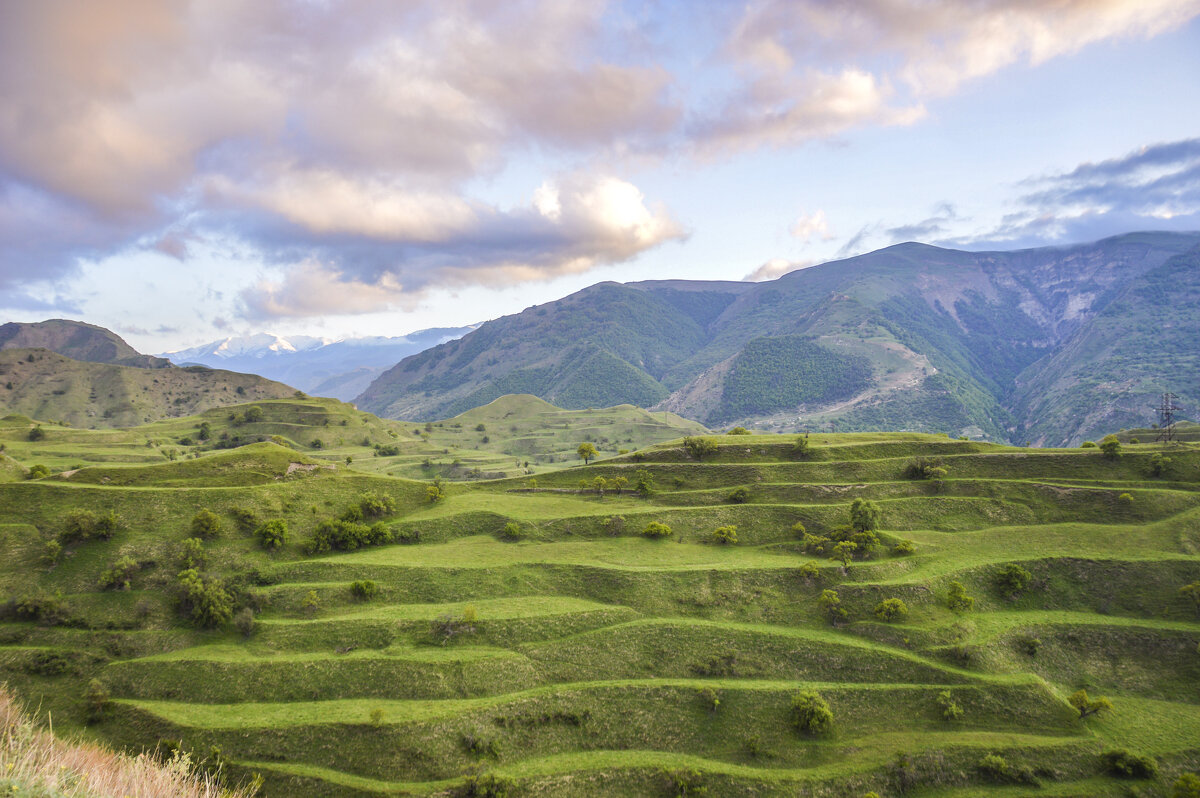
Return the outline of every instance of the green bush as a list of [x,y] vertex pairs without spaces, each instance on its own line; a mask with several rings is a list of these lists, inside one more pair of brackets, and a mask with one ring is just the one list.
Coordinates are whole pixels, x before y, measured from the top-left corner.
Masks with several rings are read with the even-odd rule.
[[512,541],[521,540],[525,534],[520,524],[516,522],[510,521],[505,524],[502,534],[505,539]]
[[949,721],[955,721],[960,720],[964,713],[961,707],[954,700],[950,690],[945,690],[938,693],[937,703],[942,715],[943,719]]
[[1122,448],[1120,441],[1115,435],[1108,435],[1102,441],[1099,447],[1107,459],[1116,459],[1120,457]]
[[829,734],[833,730],[834,717],[830,708],[820,695],[813,691],[803,691],[793,695],[791,701],[791,717],[793,726],[802,734],[813,736]]
[[274,519],[264,523],[258,527],[255,534],[261,546],[269,551],[275,551],[281,548],[288,540],[289,532],[286,520],[282,519]]
[[43,440],[45,437],[45,432],[40,425],[38,425],[31,428],[28,433],[28,440],[34,442]]
[[740,426],[735,426],[726,433],[729,435],[751,435],[750,431],[744,427]]
[[1086,449],[1091,448],[1097,448],[1096,442],[1090,441],[1085,441],[1081,444],[1080,448]]
[[831,624],[836,625],[846,620],[848,616],[847,612],[841,605],[840,598],[837,592],[831,589],[824,589],[818,600],[818,606],[825,615]]
[[367,491],[359,495],[359,505],[362,515],[367,518],[379,518],[394,514],[396,510],[394,500],[388,496],[381,496],[372,491]]
[[102,721],[110,699],[109,692],[102,682],[94,678],[88,682],[84,695],[86,711],[86,721],[90,724]]
[[960,582],[955,580],[950,583],[947,598],[947,605],[953,612],[966,612],[972,609],[974,602],[974,598],[968,596],[964,585]]
[[1003,597],[1013,599],[1026,589],[1032,580],[1032,574],[1018,563],[1007,563],[998,570],[995,580],[998,590]]
[[1123,749],[1111,749],[1101,753],[1101,763],[1105,770],[1113,775],[1126,778],[1147,779],[1154,778],[1158,772],[1158,766],[1156,761],[1152,756],[1135,754]]
[[184,569],[193,568],[203,568],[208,560],[203,548],[203,541],[199,538],[187,538],[182,543],[181,564]]
[[131,557],[126,556],[120,558],[103,572],[99,580],[99,587],[103,590],[130,590],[132,577],[139,571],[139,563]]
[[1166,474],[1172,461],[1170,457],[1165,456],[1160,453],[1156,453],[1151,456],[1149,464],[1150,474],[1155,477],[1160,477]]
[[729,525],[717,528],[712,534],[714,542],[721,544],[728,544],[730,545],[738,543],[737,529],[736,525]]
[[35,464],[30,467],[27,478],[32,480],[46,477],[50,475],[48,467],[42,464]]
[[356,580],[350,584],[350,591],[353,597],[362,601],[368,601],[376,597],[379,591],[378,585],[373,580]]
[[1182,773],[1174,783],[1171,794],[1171,798],[1200,798],[1200,776],[1195,773]]
[[702,461],[706,457],[715,454],[718,449],[717,445],[712,441],[702,437],[688,436],[683,438],[683,447],[690,453],[692,457],[698,461]]
[[207,509],[201,509],[193,518],[191,524],[191,529],[193,536],[208,539],[218,537],[222,530],[222,525],[218,515]]
[[180,610],[198,626],[205,628],[217,627],[229,621],[233,613],[233,599],[220,580],[213,578],[206,578],[194,569],[186,569],[177,576],[177,582],[180,589]]
[[744,487],[738,487],[729,494],[728,499],[729,502],[739,504],[748,502],[750,499],[750,493],[748,489]]
[[909,540],[900,540],[893,545],[891,551],[894,556],[907,556],[915,553],[915,545],[913,541]]
[[856,497],[852,503],[850,509],[851,526],[856,532],[875,531],[879,526],[881,513],[878,506],[871,500]]
[[649,522],[645,527],[642,533],[645,537],[659,539],[672,535],[672,531],[668,525],[658,522]]
[[890,598],[882,601],[875,607],[874,612],[875,617],[885,622],[891,622],[904,619],[908,613],[908,609],[904,602],[898,598]]
[[319,523],[315,529],[312,538],[306,547],[306,552],[310,554],[326,553],[332,550],[351,551],[370,546],[393,542],[393,535],[385,523],[379,522],[369,526],[365,524],[344,520],[331,520],[327,519]]

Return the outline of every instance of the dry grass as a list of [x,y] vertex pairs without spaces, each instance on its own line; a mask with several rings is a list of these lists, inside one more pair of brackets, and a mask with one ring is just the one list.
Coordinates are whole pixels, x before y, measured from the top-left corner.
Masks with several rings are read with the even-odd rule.
[[133,758],[90,743],[65,741],[35,726],[6,687],[0,685],[0,796],[16,798],[235,798],[250,798],[256,790],[252,788],[225,789],[204,773],[197,773],[186,756],[176,757],[165,763],[145,752]]

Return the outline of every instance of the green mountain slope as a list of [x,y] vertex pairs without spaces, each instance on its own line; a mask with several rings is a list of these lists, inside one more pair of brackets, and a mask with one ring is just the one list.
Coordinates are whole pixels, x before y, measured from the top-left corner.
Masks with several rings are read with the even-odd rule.
[[102,327],[70,320],[54,319],[36,323],[20,323],[12,322],[0,325],[0,350],[41,348],[50,350],[75,360],[143,368],[166,368],[171,365],[168,359],[140,354],[115,333]]
[[0,409],[42,421],[58,421],[85,428],[133,426],[163,418],[186,416],[211,408],[259,399],[281,398],[295,394],[295,389],[257,376],[193,367],[141,368],[75,360],[45,349],[0,349]]
[[[375,381],[357,400],[364,408],[389,417],[416,420],[460,412],[511,392],[527,392],[572,408],[623,402],[653,406],[713,425],[734,423],[781,431],[834,424],[845,430],[897,429],[949,432],[993,439],[1066,443],[1103,433],[1113,422],[1146,424],[1152,419],[1153,405],[1135,406],[1146,394],[1130,394],[1128,413],[1055,415],[1029,397],[1064,374],[1120,372],[1106,347],[1078,344],[1102,333],[1090,331],[1120,310],[1119,297],[1162,295],[1161,268],[1196,275],[1195,258],[1165,262],[1200,244],[1200,234],[1135,233],[1086,245],[1007,252],[964,252],[911,243],[794,272],[768,283],[746,284],[659,281],[597,285],[566,298],[485,324],[464,338],[402,361]],[[1137,299],[1125,311],[1129,351],[1151,343],[1140,331],[1149,327],[1150,300]],[[1076,407],[1108,406],[1111,396],[1079,378],[1060,384]],[[1193,390],[1165,361],[1145,367],[1180,394]],[[1183,308],[1169,322],[1181,340],[1196,334],[1197,315]]]
[[[448,484],[431,501],[428,484],[365,471],[323,448],[297,453],[296,440],[402,436],[422,427],[379,421],[332,400],[265,400],[250,421],[206,415],[213,432],[287,430],[291,437],[159,463],[98,464],[41,478],[0,482],[0,680],[53,728],[135,752],[171,742],[201,771],[235,784],[259,773],[267,796],[466,795],[574,796],[719,795],[860,797],[864,795],[1087,796],[1169,795],[1176,778],[1200,770],[1199,617],[1191,585],[1200,581],[1200,447],[1177,444],[1165,469],[1156,468],[1159,446],[1128,443],[1115,458],[1094,449],[1024,449],[915,433],[813,434],[802,451],[795,435],[710,436],[707,454],[678,440],[527,479]],[[529,397],[505,397],[453,420],[475,435],[566,412]],[[52,430],[48,437],[96,454],[134,435],[147,440],[196,430],[200,417],[126,430]],[[23,458],[31,452],[21,424],[0,423],[0,443]],[[265,549],[257,527],[287,525],[282,545]],[[833,559],[830,538],[848,535],[857,547]],[[946,469],[939,479],[923,478],[926,464]],[[666,524],[671,534],[652,539],[650,524]]]

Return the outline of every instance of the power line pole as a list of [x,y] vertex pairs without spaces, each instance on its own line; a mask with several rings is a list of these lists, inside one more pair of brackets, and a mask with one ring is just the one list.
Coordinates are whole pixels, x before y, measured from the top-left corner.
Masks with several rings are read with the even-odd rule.
[[1178,398],[1175,394],[1167,392],[1162,394],[1159,410],[1159,432],[1155,440],[1168,444],[1174,442],[1176,434],[1174,412],[1180,409],[1176,402]]

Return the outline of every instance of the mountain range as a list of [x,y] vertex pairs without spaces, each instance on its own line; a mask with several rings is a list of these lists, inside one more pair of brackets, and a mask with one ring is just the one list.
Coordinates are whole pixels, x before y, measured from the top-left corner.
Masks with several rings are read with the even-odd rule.
[[460,338],[409,356],[379,376],[355,401],[365,410],[399,419],[445,418],[511,393],[531,393],[566,409],[627,403],[675,412],[713,426],[738,424],[778,430],[817,428],[935,431],[1020,443],[1064,445],[1120,428],[1154,422],[1158,395],[1168,389],[1194,402],[1200,373],[1194,342],[1200,340],[1200,234],[1132,233],[1082,245],[1010,251],[972,252],[909,243],[793,272],[768,282],[653,281],[597,284],[570,296],[483,324]]
[[280,336],[268,333],[226,338],[192,348],[165,353],[160,356],[180,365],[194,364],[256,374],[294,386],[312,394],[332,397],[347,401],[361,393],[379,374],[405,357],[441,343],[460,337],[475,327],[464,327],[427,329],[396,337],[365,337],[337,340],[306,336]]

